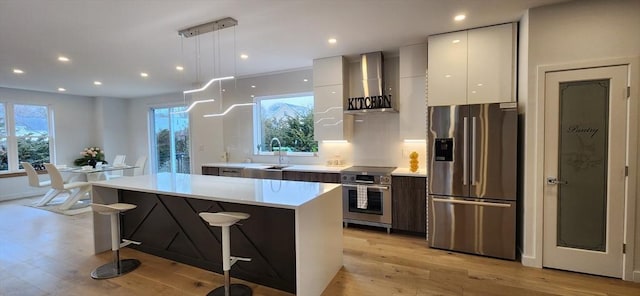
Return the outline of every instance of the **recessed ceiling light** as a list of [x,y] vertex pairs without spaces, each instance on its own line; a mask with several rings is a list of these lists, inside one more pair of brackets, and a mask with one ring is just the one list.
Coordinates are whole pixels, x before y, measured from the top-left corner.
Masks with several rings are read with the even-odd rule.
[[449,78],[452,76],[448,74],[444,76],[446,77],[444,78]]
[[329,40],[328,38],[328,43],[333,44],[337,43],[337,40],[334,38],[330,38]]
[[475,92],[477,91],[472,91],[473,94],[477,93]]
[[68,62],[70,61],[68,57],[64,56],[59,56],[58,59],[59,61],[64,62]]
[[183,71],[184,69],[184,67],[179,65],[175,67],[177,71]]
[[304,82],[308,82],[308,79],[304,78],[306,79],[303,79]]
[[334,91],[330,92],[333,94],[336,94],[336,92]]
[[20,69],[14,68],[13,71],[13,73],[18,74],[23,74],[24,72],[24,71]]
[[240,57],[242,59],[248,59],[249,56],[245,54],[241,54]]
[[144,72],[141,72],[140,75],[142,77],[148,77],[148,73]]
[[480,87],[484,85],[482,83],[478,83],[478,84],[476,85]]
[[65,88],[59,87],[57,90],[61,92],[63,92],[67,90]]
[[226,89],[222,89],[222,92],[226,92]]
[[466,15],[462,14],[458,15],[457,14],[454,18],[455,21],[461,21],[465,19],[466,17]]
[[255,85],[251,85],[251,88],[256,88],[256,86]]
[[254,98],[256,96],[252,95],[251,94],[251,98]]
[[454,40],[451,42],[455,44],[460,42],[460,40],[458,39]]
[[94,83],[93,81],[94,85],[102,85],[102,82],[98,81],[94,81]]

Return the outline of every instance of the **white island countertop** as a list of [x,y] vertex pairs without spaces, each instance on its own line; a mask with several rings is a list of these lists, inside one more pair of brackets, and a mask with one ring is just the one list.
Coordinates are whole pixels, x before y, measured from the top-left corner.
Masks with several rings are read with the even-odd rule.
[[200,175],[160,173],[156,174],[119,178],[113,180],[92,182],[93,186],[169,195],[219,201],[224,201],[244,204],[295,209],[323,194],[341,186],[338,184],[293,181],[226,177]]

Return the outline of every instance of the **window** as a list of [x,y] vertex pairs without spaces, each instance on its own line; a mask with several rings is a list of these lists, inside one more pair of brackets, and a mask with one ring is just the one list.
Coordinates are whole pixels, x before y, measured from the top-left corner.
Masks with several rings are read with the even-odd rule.
[[151,137],[152,141],[153,159],[154,165],[152,169],[156,172],[190,173],[190,149],[189,114],[185,112],[186,107],[170,107],[166,108],[158,108],[152,109],[152,122],[153,128]]
[[[256,154],[270,154],[275,150],[285,151],[290,155],[312,156],[318,151],[318,142],[314,140],[313,103],[314,96],[310,93],[300,94],[265,97],[261,97],[256,100],[254,116],[254,136],[255,150]],[[279,140],[281,147],[278,148],[275,141],[272,143],[275,148],[271,145],[274,137]]]
[[7,130],[6,111],[5,104],[0,103],[0,171],[8,171],[8,159],[7,138]]
[[53,145],[53,138],[50,132],[51,117],[50,108],[42,105],[30,105],[20,104],[0,103],[0,171],[12,171],[20,169],[19,162],[28,162],[33,164],[37,167],[42,164],[50,161],[50,157]]

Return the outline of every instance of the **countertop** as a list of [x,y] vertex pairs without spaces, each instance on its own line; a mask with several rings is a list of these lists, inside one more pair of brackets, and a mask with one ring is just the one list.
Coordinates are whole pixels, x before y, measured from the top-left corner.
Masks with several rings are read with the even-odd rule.
[[[294,164],[290,165],[285,165],[287,166],[281,170],[286,171],[294,171],[315,172],[338,173],[349,166],[336,166],[314,165],[297,165]],[[254,163],[206,163],[201,166],[213,167],[236,168],[245,168],[264,169],[271,166],[278,165],[276,164]]]
[[162,194],[212,200],[281,208],[295,209],[308,202],[330,191],[340,187],[340,184],[336,184],[278,180],[242,178],[166,173],[117,178],[112,180],[92,182],[93,186]]
[[427,173],[426,168],[421,168],[416,172],[411,172],[409,168],[397,168],[397,169],[393,171],[391,175],[394,176],[400,176],[419,177],[427,177]]

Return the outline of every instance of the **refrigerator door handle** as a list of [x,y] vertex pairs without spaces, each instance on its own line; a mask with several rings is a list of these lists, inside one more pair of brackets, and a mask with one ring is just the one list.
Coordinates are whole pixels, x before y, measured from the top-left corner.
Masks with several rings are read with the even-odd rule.
[[507,208],[511,207],[511,204],[505,203],[497,203],[483,202],[473,201],[461,200],[443,199],[433,198],[432,201],[435,202],[447,203],[458,204],[475,205],[479,206],[498,207]]
[[463,168],[463,185],[467,185],[468,184],[467,180],[468,180],[468,141],[468,119],[467,117],[463,117]]
[[477,184],[476,179],[476,166],[477,162],[476,155],[477,143],[476,120],[476,116],[472,117],[472,136],[471,143],[472,147],[471,152],[471,185],[473,185]]

